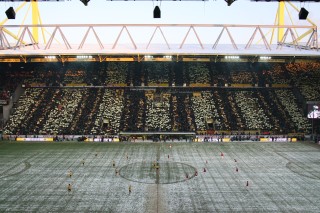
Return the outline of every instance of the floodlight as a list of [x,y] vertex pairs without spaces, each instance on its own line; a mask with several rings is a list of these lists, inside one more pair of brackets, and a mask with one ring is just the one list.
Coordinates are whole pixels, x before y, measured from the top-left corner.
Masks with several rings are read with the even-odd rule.
[[91,0],[79,0],[86,6],[87,6],[89,1]]
[[7,16],[8,19],[15,19],[15,15],[16,15],[14,10],[13,7],[9,7],[5,12]]
[[232,6],[230,5],[235,1],[237,0],[225,0],[226,3],[227,1],[228,6]]
[[306,9],[302,7],[299,13],[299,18],[300,20],[304,20],[307,19],[308,13],[309,13]]
[[153,18],[161,18],[161,12],[159,6],[156,6],[154,9],[153,14]]

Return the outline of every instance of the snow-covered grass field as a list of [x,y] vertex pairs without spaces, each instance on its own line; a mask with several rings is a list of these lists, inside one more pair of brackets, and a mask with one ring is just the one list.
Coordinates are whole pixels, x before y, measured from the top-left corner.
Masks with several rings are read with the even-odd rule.
[[[154,213],[159,212],[279,212],[320,212],[320,146],[306,142],[288,143],[264,143],[260,142],[250,143],[241,142],[223,143],[173,143],[170,149],[170,143],[95,143],[73,142],[41,143],[25,143],[0,142],[0,212],[135,212],[139,213],[146,212]],[[69,183],[73,186],[71,191],[66,190]],[[130,184],[133,190],[129,195]],[[72,177],[67,176],[72,170]],[[116,176],[116,169],[120,172]]]

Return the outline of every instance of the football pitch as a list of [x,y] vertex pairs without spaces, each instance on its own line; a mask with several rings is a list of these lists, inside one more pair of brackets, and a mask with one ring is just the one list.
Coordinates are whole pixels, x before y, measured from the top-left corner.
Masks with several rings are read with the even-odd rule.
[[[285,143],[241,142],[219,143],[98,143],[72,142],[35,143],[0,142],[0,212],[120,212],[137,213],[176,212],[181,213],[188,212],[300,212],[320,212],[320,146],[309,142]],[[71,191],[67,190],[69,183]]]

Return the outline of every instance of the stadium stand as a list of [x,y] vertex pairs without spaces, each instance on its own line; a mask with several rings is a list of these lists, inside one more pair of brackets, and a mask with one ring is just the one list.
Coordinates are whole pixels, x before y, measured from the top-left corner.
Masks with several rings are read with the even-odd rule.
[[[3,83],[1,99],[9,99],[12,94],[18,96],[18,101],[14,102],[9,119],[5,123],[3,133],[9,135],[116,135],[122,132],[195,132],[199,134],[208,134],[228,132],[271,132],[275,134],[302,133],[310,133],[312,127],[310,121],[306,118],[305,105],[307,101],[319,101],[320,63],[297,63],[293,64],[277,63],[258,63],[253,65],[248,63],[168,62],[117,62],[91,63],[69,63],[62,66],[55,63],[39,63],[17,64],[4,67],[1,79]],[[24,85],[22,95],[15,94],[15,89]]]

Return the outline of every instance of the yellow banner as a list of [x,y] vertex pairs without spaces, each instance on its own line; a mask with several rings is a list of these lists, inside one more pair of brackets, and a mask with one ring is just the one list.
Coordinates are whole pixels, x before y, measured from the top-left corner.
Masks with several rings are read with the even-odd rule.
[[21,62],[21,60],[19,59],[11,58],[7,58],[9,59],[3,58],[5,59],[0,59],[0,62],[7,62],[5,63],[10,62]]
[[192,83],[191,82],[190,87],[210,87],[210,84],[202,83]]
[[287,84],[272,84],[272,87],[277,88],[288,88],[291,87]]
[[58,62],[58,59],[56,58],[33,58],[29,61],[34,62]]
[[30,86],[33,87],[44,87],[47,85],[44,83],[31,83]]
[[240,88],[252,87],[252,85],[250,84],[231,84],[231,87],[242,87]]
[[106,58],[105,61],[134,61],[134,58],[132,57],[129,57],[125,58]]
[[167,82],[163,82],[165,83],[149,83],[148,86],[158,86],[165,87],[169,86],[169,83]]
[[210,62],[210,58],[183,58],[182,60],[185,62]]
[[223,138],[222,141],[225,142],[230,142],[230,138]]

